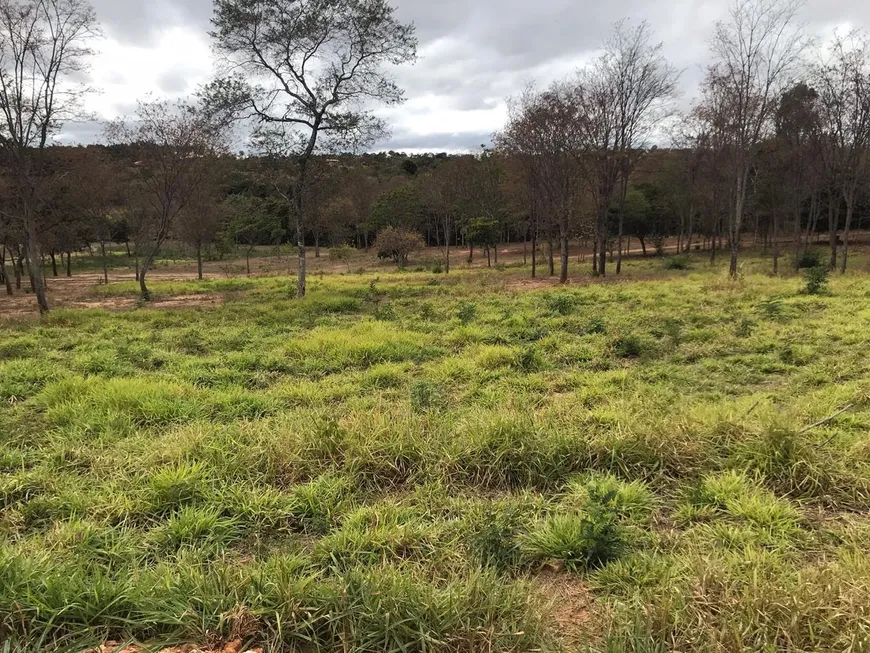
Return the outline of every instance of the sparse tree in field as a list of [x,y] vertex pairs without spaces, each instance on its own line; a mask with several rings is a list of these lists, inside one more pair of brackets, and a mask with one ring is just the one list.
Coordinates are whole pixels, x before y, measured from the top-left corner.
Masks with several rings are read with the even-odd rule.
[[582,143],[578,140],[578,125],[583,118],[573,88],[562,84],[554,84],[545,93],[529,88],[516,100],[510,103],[508,124],[496,138],[497,147],[509,157],[518,157],[523,163],[529,183],[540,189],[546,198],[546,203],[558,227],[561,255],[560,281],[565,284],[568,279],[568,240],[579,215],[578,209],[585,186],[581,163],[584,156]]
[[254,122],[254,145],[293,166],[290,183],[282,189],[295,221],[298,262],[297,297],[304,297],[306,289],[306,224],[309,218],[303,196],[311,158],[318,151],[345,150],[369,144],[385,133],[384,123],[369,110],[373,103],[397,104],[403,100],[403,93],[385,70],[386,65],[397,65],[415,61],[417,44],[413,25],[403,24],[396,18],[394,8],[384,0],[215,0],[212,37],[217,51],[225,60],[230,74],[208,86],[204,94],[212,109]]
[[[775,177],[783,182],[782,187],[787,195],[784,203],[791,209],[793,222],[792,226],[793,266],[798,266],[802,237],[802,218],[807,189],[810,184],[817,157],[819,136],[818,92],[804,83],[799,83],[782,93],[775,116],[775,162],[778,173]],[[779,244],[778,244],[778,223],[774,229],[774,273],[778,273]]]
[[[420,179],[420,190],[423,200],[436,221],[436,239],[441,244],[444,255],[444,271],[449,275],[451,268],[451,241],[455,230],[461,181],[458,166],[456,160],[446,162],[433,170]],[[439,228],[442,233],[438,237]]]
[[203,249],[210,246],[219,240],[220,233],[227,219],[226,205],[223,203],[224,197],[218,178],[219,172],[213,170],[195,189],[184,209],[180,214],[176,231],[180,240],[194,248],[196,255],[198,279],[203,280]]
[[709,67],[703,89],[703,115],[720,127],[726,141],[728,172],[731,176],[730,207],[728,218],[728,234],[730,242],[730,274],[735,277],[738,272],[738,257],[752,169],[756,164],[759,143],[772,131],[773,118],[783,90],[791,84],[791,76],[806,41],[800,29],[793,25],[800,0],[731,0],[728,20],[718,22],[712,44],[713,64]]
[[829,196],[831,245],[831,269],[836,268],[839,218],[841,200],[845,204],[846,212],[842,241],[842,251],[839,264],[841,273],[846,273],[850,233],[860,183],[866,178],[870,153],[870,41],[865,33],[853,32],[845,37],[836,35],[828,53],[816,64],[811,67],[811,79],[818,96],[819,138],[821,154],[828,182],[832,189]]
[[139,184],[139,192],[135,195],[143,204],[137,245],[144,246],[143,261],[138,275],[142,298],[150,298],[146,283],[146,276],[162,246],[171,233],[179,216],[188,206],[208,177],[217,157],[224,149],[224,124],[192,105],[182,102],[157,101],[140,104],[136,115],[130,122],[118,121],[110,125],[107,132],[110,142],[128,145],[136,157],[133,172],[134,183]]
[[280,217],[270,211],[266,203],[260,198],[243,195],[237,195],[229,198],[226,204],[227,220],[222,233],[224,240],[234,245],[240,245],[244,247],[246,260],[246,274],[251,275],[251,256],[256,246],[276,242],[280,239],[282,227]]
[[12,193],[12,201],[6,208],[20,224],[23,246],[20,256],[26,263],[40,313],[48,312],[49,308],[42,269],[38,229],[46,183],[46,148],[64,123],[80,113],[82,96],[89,90],[79,80],[92,53],[91,42],[99,31],[95,14],[87,0],[0,0],[0,146]]
[[483,217],[480,217],[467,220],[462,230],[465,238],[471,247],[469,258],[470,263],[473,259],[473,250],[475,244],[483,247],[487,260],[488,267],[491,267],[491,250],[498,245],[501,227],[498,221],[491,218]]
[[[651,27],[644,21],[632,29],[627,21],[620,21],[615,27],[605,45],[605,55],[594,65],[600,68],[601,81],[610,86],[612,94],[593,92],[588,99],[594,104],[589,115],[601,118],[598,103],[610,99],[613,103],[613,152],[618,162],[621,185],[618,214],[618,241],[616,273],[621,273],[626,198],[631,174],[662,120],[672,113],[679,72],[669,64],[662,54],[662,44],[654,41]],[[604,131],[591,124],[589,148],[606,147],[611,118],[607,118]],[[599,273],[605,274],[604,263],[599,259]],[[597,83],[598,75],[593,76],[593,86]],[[608,165],[603,173],[609,174]],[[585,81],[581,75],[581,87]]]
[[108,285],[108,258],[106,252],[106,244],[113,241],[117,230],[116,220],[113,214],[117,212],[123,201],[122,181],[118,171],[118,162],[110,158],[106,150],[99,147],[89,147],[85,151],[75,170],[70,186],[74,196],[72,200],[74,207],[81,215],[86,225],[86,230],[88,241],[99,243],[103,274],[103,282]]
[[425,248],[425,242],[419,233],[403,228],[396,228],[388,226],[380,230],[377,235],[375,245],[379,258],[390,258],[401,269],[407,266],[411,253]]
[[368,250],[370,237],[369,226],[372,213],[372,208],[380,193],[378,180],[360,170],[354,170],[347,179],[347,192],[354,206],[353,214],[358,236],[361,240],[359,246]]

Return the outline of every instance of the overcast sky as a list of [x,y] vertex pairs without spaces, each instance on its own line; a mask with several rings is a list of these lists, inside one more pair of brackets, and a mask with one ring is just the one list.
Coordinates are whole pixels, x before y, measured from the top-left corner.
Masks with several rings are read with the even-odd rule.
[[[715,21],[723,16],[729,0],[443,0],[395,0],[400,19],[416,23],[420,44],[418,64],[397,70],[397,76],[406,91],[407,103],[386,113],[393,137],[375,148],[405,151],[437,151],[471,149],[490,141],[491,134],[502,126],[505,116],[505,98],[519,92],[531,80],[543,85],[566,76],[594,56],[613,23],[619,19],[648,20],[664,44],[666,57],[685,71],[682,80],[687,103],[694,97],[708,49],[708,40]],[[194,91],[213,72],[208,34],[212,0],[92,0],[105,33],[91,71],[94,86],[101,91],[89,99],[88,109],[104,119],[129,114],[140,97],[181,97]],[[870,0],[808,0],[800,16],[810,32],[823,38],[835,29],[870,28]],[[98,139],[99,128],[93,123],[66,126],[63,140],[89,142]]]

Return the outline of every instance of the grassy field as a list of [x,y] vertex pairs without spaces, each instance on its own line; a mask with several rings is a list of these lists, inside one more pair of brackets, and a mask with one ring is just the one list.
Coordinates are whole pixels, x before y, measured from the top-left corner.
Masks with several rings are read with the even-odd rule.
[[[667,270],[660,260],[630,261],[625,281],[542,288],[525,282],[522,269],[329,275],[311,279],[309,298],[295,302],[287,278],[153,283],[154,295],[220,293],[216,306],[178,310],[58,310],[45,319],[0,323],[0,640],[9,650],[81,649],[108,640],[213,645],[236,638],[272,650],[368,652],[613,651],[870,651],[870,260],[864,257],[823,295],[808,295],[800,276],[768,277],[769,260],[750,259],[737,282],[699,257],[688,270]],[[135,295],[134,283],[95,289],[103,296]],[[848,406],[852,408],[815,428],[806,428]]]

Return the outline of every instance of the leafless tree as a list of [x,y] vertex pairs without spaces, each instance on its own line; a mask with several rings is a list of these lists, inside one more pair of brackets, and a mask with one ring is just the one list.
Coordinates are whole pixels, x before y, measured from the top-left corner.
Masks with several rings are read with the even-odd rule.
[[194,106],[183,102],[156,101],[140,104],[136,115],[129,121],[120,120],[108,125],[107,136],[110,143],[129,145],[136,158],[133,168],[133,178],[140,187],[140,192],[135,195],[143,202],[137,244],[145,247],[142,264],[138,276],[142,298],[150,298],[146,283],[146,276],[162,246],[170,234],[178,216],[184,211],[208,176],[215,163],[215,157],[225,151],[224,123]]
[[[612,87],[615,119],[614,150],[619,164],[621,180],[619,207],[617,275],[621,272],[625,207],[630,175],[661,122],[672,114],[679,73],[662,55],[662,44],[655,42],[651,27],[644,21],[632,29],[627,21],[618,22],[605,45],[605,55],[595,64],[602,69],[604,80]],[[599,269],[604,275],[604,266]]]
[[436,231],[440,227],[444,238],[437,238],[442,243],[442,250],[444,254],[444,270],[448,275],[451,270],[451,240],[456,224],[462,173],[456,159],[443,164],[420,179],[420,188],[421,196],[429,210],[433,213],[436,220]]
[[207,168],[204,178],[195,188],[187,204],[180,214],[176,230],[179,238],[187,244],[193,247],[196,253],[198,278],[203,280],[203,248],[209,246],[217,241],[221,227],[227,219],[227,211],[222,201],[220,181],[221,168],[212,159],[212,165]]
[[371,143],[386,132],[383,122],[370,112],[372,102],[395,104],[403,100],[403,93],[383,67],[389,64],[396,65],[415,61],[417,43],[413,25],[400,23],[387,0],[216,0],[212,35],[217,52],[224,57],[227,75],[210,85],[204,93],[209,105],[218,111],[228,111],[235,116],[253,121],[255,145],[272,156],[294,162],[295,169],[286,192],[295,220],[298,261],[297,297],[304,297],[306,289],[305,246],[306,212],[304,192],[310,159],[318,151],[350,149]]
[[717,24],[711,47],[715,60],[709,69],[703,90],[707,116],[725,127],[732,185],[728,228],[731,253],[730,274],[735,277],[738,272],[738,256],[751,171],[756,163],[758,145],[771,130],[773,117],[783,90],[792,82],[791,77],[806,42],[802,30],[795,26],[795,17],[800,0],[731,0],[728,19]]
[[840,201],[845,202],[846,214],[842,240],[842,255],[839,263],[841,272],[846,273],[850,233],[859,185],[867,174],[870,149],[870,41],[864,32],[852,32],[844,37],[836,35],[830,47],[811,68],[811,79],[818,95],[818,111],[820,123],[820,149],[828,181],[833,189],[831,196],[831,269],[837,266],[837,249]]
[[560,282],[568,282],[569,238],[579,217],[579,209],[586,182],[581,169],[581,161],[586,155],[578,127],[586,119],[577,100],[576,89],[569,84],[553,84],[547,91],[541,92],[528,88],[517,100],[510,102],[508,125],[496,138],[497,146],[509,156],[517,157],[524,162],[529,180],[542,190],[558,227],[561,257]]
[[99,32],[95,14],[87,0],[0,0],[0,144],[15,193],[12,211],[21,225],[24,241],[23,257],[26,261],[33,291],[41,314],[49,310],[42,268],[37,228],[45,177],[45,149],[62,125],[80,113],[82,96],[89,90],[75,77],[86,70],[88,60],[92,54],[91,42]]
[[[782,202],[785,208],[793,213],[792,228],[793,267],[797,268],[802,242],[802,223],[804,206],[809,191],[812,209],[815,205],[817,173],[820,162],[820,127],[817,90],[801,81],[785,91],[780,99],[775,118],[774,165],[773,178],[785,196]],[[776,236],[779,229],[774,225],[774,273],[778,273],[779,244]]]
[[106,252],[106,243],[112,239],[112,213],[119,209],[124,199],[122,179],[119,174],[118,163],[110,157],[104,148],[96,147],[88,147],[70,172],[71,201],[76,211],[84,222],[84,230],[90,241],[99,243],[102,262],[104,284],[108,284],[108,258]]

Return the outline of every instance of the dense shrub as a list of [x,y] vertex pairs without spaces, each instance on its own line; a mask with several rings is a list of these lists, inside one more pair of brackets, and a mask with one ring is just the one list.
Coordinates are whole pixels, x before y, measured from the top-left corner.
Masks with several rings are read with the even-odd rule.
[[391,259],[402,269],[407,265],[410,255],[414,252],[425,248],[425,242],[420,234],[409,230],[390,227],[386,227],[377,234],[375,245],[379,258]]
[[802,253],[796,260],[795,268],[803,270],[822,266],[823,264],[821,251],[815,249],[811,249]]
[[592,491],[587,505],[582,513],[555,515],[546,519],[522,538],[523,549],[532,557],[542,560],[553,560],[563,563],[570,569],[597,568],[619,557],[625,548],[625,538],[612,505],[616,493],[601,494]]
[[464,301],[459,306],[457,312],[457,316],[461,323],[464,325],[470,324],[477,317],[477,307],[474,302]]
[[674,255],[676,256],[667,257],[664,261],[664,268],[667,270],[687,270],[691,269],[691,262],[689,257],[684,255]]
[[804,278],[806,285],[805,290],[807,294],[814,295],[823,294],[827,289],[829,272],[827,268],[823,266],[815,266],[804,270]]

